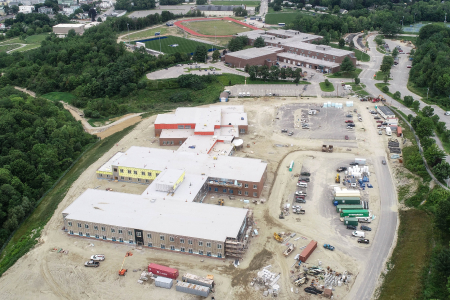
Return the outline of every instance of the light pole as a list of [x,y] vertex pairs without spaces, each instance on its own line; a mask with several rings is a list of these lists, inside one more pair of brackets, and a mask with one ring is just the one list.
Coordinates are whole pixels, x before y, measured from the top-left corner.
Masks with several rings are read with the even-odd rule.
[[160,54],[161,52],[161,42],[160,37],[161,35],[159,33],[159,37],[160,49]]
[[[214,26],[215,32],[215,45],[217,45],[216,38],[216,26]],[[215,49],[214,48],[214,50],[215,50]]]

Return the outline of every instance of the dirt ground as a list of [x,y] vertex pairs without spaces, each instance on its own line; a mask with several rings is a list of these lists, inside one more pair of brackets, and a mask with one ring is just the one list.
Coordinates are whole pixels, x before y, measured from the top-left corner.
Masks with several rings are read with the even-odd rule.
[[[216,283],[215,299],[263,299],[262,290],[249,284],[261,267],[272,264],[271,272],[281,273],[279,299],[311,299],[315,297],[304,292],[302,286],[298,295],[290,277],[295,254],[313,238],[319,245],[307,262],[308,266],[321,264],[339,272],[347,271],[354,275],[349,286],[336,287],[334,299],[345,299],[358,273],[365,267],[364,258],[370,245],[358,244],[341,222],[331,203],[331,191],[337,166],[346,166],[356,157],[367,158],[370,170],[372,157],[386,155],[387,135],[378,136],[375,123],[365,106],[375,107],[367,102],[360,103],[355,97],[355,107],[341,109],[329,108],[327,114],[340,114],[355,109],[362,114],[363,122],[357,122],[352,141],[346,141],[343,136],[332,140],[292,137],[282,134],[276,124],[278,108],[288,104],[307,103],[306,99],[292,98],[262,98],[231,101],[228,105],[245,105],[249,123],[249,133],[240,137],[250,146],[236,152],[235,156],[260,158],[268,162],[268,175],[261,198],[267,201],[263,204],[245,204],[241,196],[232,201],[225,197],[225,205],[252,208],[259,235],[251,239],[250,246],[239,267],[235,268],[229,259],[223,260],[179,254],[146,248],[140,250],[130,246],[68,236],[62,229],[62,211],[88,188],[106,189],[111,187],[114,191],[141,194],[147,186],[128,183],[118,183],[96,179],[95,171],[118,151],[125,151],[131,146],[160,147],[158,139],[154,137],[154,123],[156,116],[144,119],[135,129],[86,170],[72,186],[43,231],[38,245],[23,257],[0,278],[0,294],[2,299],[111,299],[115,298],[144,299],[201,299],[194,296],[160,288],[148,283],[141,285],[137,283],[140,273],[132,270],[142,270],[151,262],[178,268],[181,275],[186,272],[202,276],[214,275]],[[306,211],[305,215],[291,214],[281,221],[278,217],[281,205],[292,202],[297,179],[294,175],[306,170],[311,172],[311,181],[308,185],[307,204],[300,204]],[[273,239],[273,232],[297,233],[298,241],[291,240],[296,246],[295,252],[286,258],[281,254],[286,247]],[[375,216],[380,212],[377,179],[373,176],[369,179],[375,188],[364,190],[364,198],[369,201],[372,212]],[[91,254],[106,254],[106,259],[99,268],[85,268],[83,264]],[[117,274],[127,251],[133,251],[133,256],[126,258],[124,268],[128,269],[127,275],[121,278]],[[215,205],[221,194],[211,194],[205,199],[206,205]],[[320,152],[323,143],[336,144],[334,153]],[[375,236],[377,224],[377,219],[369,225],[373,230],[366,235],[370,239]],[[337,247],[334,252],[321,247],[325,242]],[[318,104],[334,100],[316,98],[308,101]],[[51,248],[66,249],[68,254],[52,253]],[[288,166],[293,159],[295,163],[293,171],[289,173]],[[177,149],[176,145],[164,149]]]

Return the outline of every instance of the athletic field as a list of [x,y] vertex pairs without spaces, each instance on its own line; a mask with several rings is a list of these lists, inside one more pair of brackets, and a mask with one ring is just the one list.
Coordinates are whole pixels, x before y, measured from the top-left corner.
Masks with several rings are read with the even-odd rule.
[[215,35],[219,36],[228,35],[233,35],[237,33],[244,32],[252,30],[251,28],[246,27],[234,22],[225,20],[215,20],[211,21],[202,21],[188,22],[184,22],[183,25],[201,34],[213,36]]
[[[160,52],[160,44],[161,46],[161,52],[168,54],[177,53],[175,52],[184,53],[192,53],[195,51],[196,47],[200,45],[204,45],[208,50],[213,48],[212,45],[174,36],[163,36],[160,38],[156,37],[151,39],[142,40],[138,42],[144,42],[147,48],[155,50]],[[221,47],[217,47],[218,49],[222,49]]]

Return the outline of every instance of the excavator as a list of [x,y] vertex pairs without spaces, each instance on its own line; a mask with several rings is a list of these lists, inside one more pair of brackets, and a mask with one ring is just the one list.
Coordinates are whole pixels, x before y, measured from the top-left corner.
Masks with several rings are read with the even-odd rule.
[[340,176],[341,175],[337,174],[335,179],[335,183],[340,183]]
[[123,260],[121,268],[118,273],[120,277],[121,276],[125,276],[125,274],[127,271],[127,269],[123,269],[123,266],[126,258],[133,255],[134,254],[130,251],[128,251],[125,256]]
[[283,242],[283,240],[281,236],[279,234],[275,233],[274,232],[274,236],[273,234],[275,240],[281,243]]

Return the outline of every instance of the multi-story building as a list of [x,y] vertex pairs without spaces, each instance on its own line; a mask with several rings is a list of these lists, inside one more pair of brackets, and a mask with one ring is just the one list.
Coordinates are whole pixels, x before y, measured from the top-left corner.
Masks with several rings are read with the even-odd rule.
[[356,58],[354,52],[335,48],[325,45],[318,45],[312,43],[322,40],[321,36],[303,33],[293,30],[256,30],[254,31],[240,33],[235,36],[247,36],[249,40],[249,44],[253,45],[255,40],[259,37],[263,38],[266,46],[267,47],[247,49],[235,52],[227,53],[223,61],[236,67],[248,65],[273,65],[277,62],[291,64],[305,68],[320,70],[325,73],[333,73],[340,70],[340,65],[345,57],[349,57],[355,66],[356,64]]

